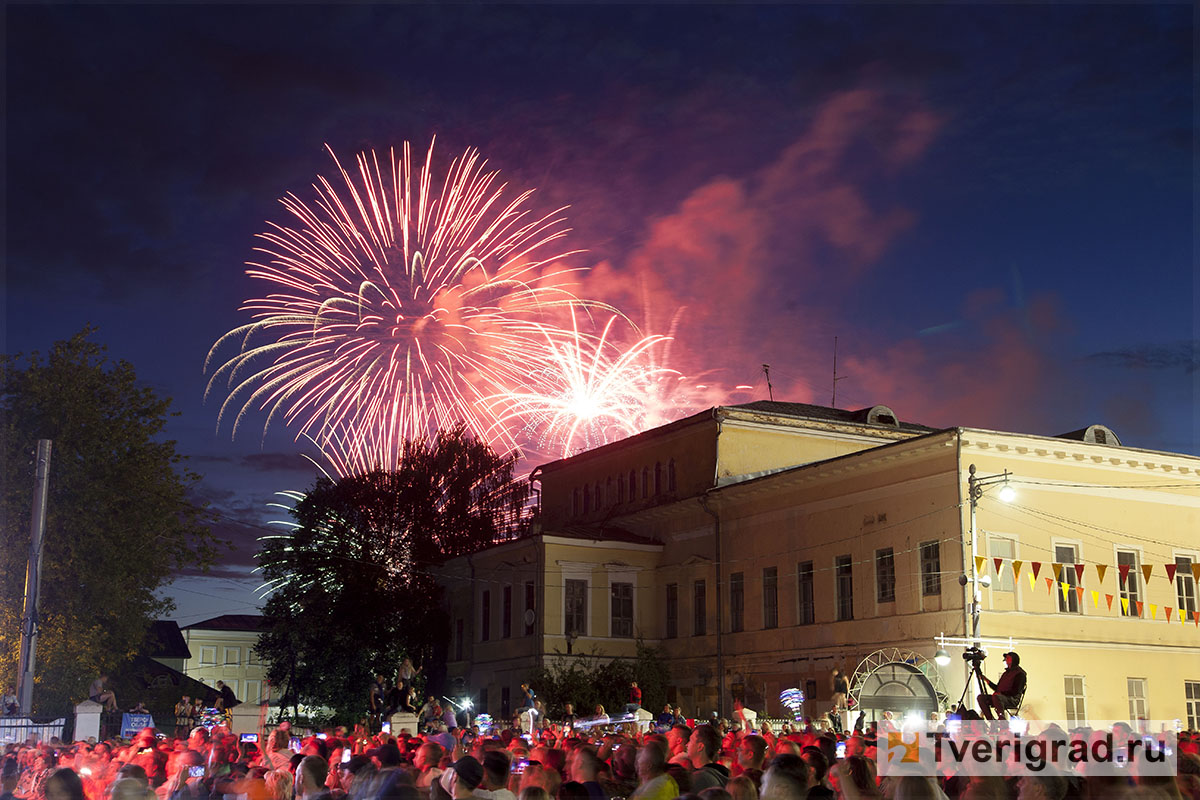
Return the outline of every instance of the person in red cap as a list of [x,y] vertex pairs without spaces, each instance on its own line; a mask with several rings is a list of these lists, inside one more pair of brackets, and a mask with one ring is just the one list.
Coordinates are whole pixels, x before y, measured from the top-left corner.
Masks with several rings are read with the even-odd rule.
[[1025,690],[1027,681],[1026,672],[1021,668],[1019,655],[1014,652],[1006,652],[1003,657],[1007,668],[996,683],[984,677],[982,678],[993,691],[991,695],[980,694],[977,698],[983,715],[988,720],[994,719],[992,712],[996,713],[999,719],[1005,719],[1005,708],[1015,708]]

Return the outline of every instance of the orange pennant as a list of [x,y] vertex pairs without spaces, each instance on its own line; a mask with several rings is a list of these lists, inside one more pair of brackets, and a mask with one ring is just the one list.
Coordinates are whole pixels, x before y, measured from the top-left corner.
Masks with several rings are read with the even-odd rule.
[[1048,576],[1044,579],[1046,582],[1048,594],[1052,592],[1054,582],[1051,577]]
[[1052,563],[1053,574],[1056,581],[1061,581],[1062,568],[1062,564],[1058,563]]
[[1114,598],[1114,595],[1106,593],[1105,598],[1106,596],[1107,607],[1111,612],[1112,602]]
[[1137,614],[1140,618],[1144,616],[1144,602],[1139,600],[1140,601],[1136,601],[1137,610]]
[[1153,564],[1147,564],[1142,566],[1142,573],[1144,577],[1144,580],[1148,583],[1152,574]]
[[1164,607],[1165,613],[1165,618],[1168,623],[1172,621],[1172,617],[1173,607]]
[[1101,564],[1096,564],[1095,566],[1099,582],[1103,583],[1107,568],[1107,565]]
[[1083,603],[1084,589],[1082,586],[1076,586],[1075,588],[1077,595],[1077,600],[1082,608]]

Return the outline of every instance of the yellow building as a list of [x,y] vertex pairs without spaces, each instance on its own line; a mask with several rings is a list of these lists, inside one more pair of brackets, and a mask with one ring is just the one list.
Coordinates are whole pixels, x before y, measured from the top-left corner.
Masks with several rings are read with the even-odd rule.
[[[851,675],[864,706],[905,710],[905,693],[935,697],[938,705],[957,702],[967,675],[959,646],[948,646],[954,662],[942,668],[932,662],[939,635],[961,638],[971,632],[972,577],[981,579],[980,633],[993,645],[983,671],[995,680],[1010,639],[1030,677],[1022,715],[1048,720],[1182,719],[1200,725],[1200,645],[1194,565],[1200,560],[1200,458],[1126,448],[1102,425],[1052,438],[963,428],[937,430],[902,422],[885,406],[849,411],[801,404],[762,402],[718,408],[534,470],[542,489],[541,532],[446,565],[452,623],[450,675],[464,680],[493,715],[519,705],[519,684],[535,667],[577,648],[611,657],[631,656],[636,637],[663,649],[673,670],[672,698],[692,714],[727,712],[735,695],[770,716],[782,715],[779,692],[796,685],[811,698],[808,713],[827,710],[832,667]],[[968,479],[971,464],[987,484],[978,499],[973,554]],[[998,499],[1004,482],[1017,493],[1010,503]]]
[[267,701],[266,668],[253,650],[262,630],[262,617],[257,615],[223,615],[180,628],[190,654],[183,668],[184,674],[215,688],[217,680],[221,680],[233,690],[234,694],[242,703],[255,704]]

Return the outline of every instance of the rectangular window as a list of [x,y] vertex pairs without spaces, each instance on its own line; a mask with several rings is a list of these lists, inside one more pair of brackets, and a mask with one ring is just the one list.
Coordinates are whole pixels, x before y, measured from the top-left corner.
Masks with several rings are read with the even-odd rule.
[[512,613],[513,595],[512,586],[507,585],[503,587],[502,596],[502,618],[501,622],[502,634],[502,638],[510,638],[512,635]]
[[1193,731],[1200,729],[1200,681],[1185,681],[1185,693],[1187,724],[1187,729]]
[[224,665],[229,666],[240,666],[240,648],[232,647],[225,647],[223,653],[224,661]]
[[877,580],[877,601],[882,603],[895,601],[895,569],[893,548],[885,548],[876,551],[875,557]]
[[1125,603],[1122,603],[1122,614],[1126,616],[1139,616],[1136,604],[1141,599],[1139,567],[1136,551],[1117,551],[1117,559],[1118,571],[1123,566],[1129,566],[1128,572],[1123,583],[1118,572],[1118,581],[1120,585],[1120,597],[1128,601],[1128,611],[1125,610]]
[[769,629],[778,627],[778,575],[776,567],[768,567],[763,569],[763,628]]
[[489,641],[491,632],[491,618],[490,595],[490,590],[484,590],[482,593],[481,610],[481,641]]
[[666,638],[677,638],[678,634],[678,584],[667,584],[666,591]]
[[817,681],[810,679],[805,681],[805,694],[806,702],[813,702],[814,706],[817,695]]
[[813,624],[815,620],[813,561],[800,562],[797,567],[798,607],[798,619],[800,625]]
[[922,592],[923,596],[940,596],[941,588],[940,541],[923,542],[920,547],[921,559],[921,572]]
[[463,618],[457,618],[455,624],[455,654],[454,658],[457,662],[463,660],[464,648],[464,631],[465,623]]
[[201,666],[216,666],[216,646],[202,646],[200,649],[200,662]]
[[1197,604],[1195,580],[1193,573],[1193,559],[1189,556],[1177,556],[1175,560],[1176,566],[1176,576],[1175,580],[1177,603],[1177,608],[1184,611],[1187,617],[1191,618],[1192,612],[1197,611]]
[[565,633],[569,635],[587,636],[587,580],[567,579],[565,583],[566,604],[565,611]]
[[1087,721],[1086,704],[1084,693],[1084,676],[1064,676],[1064,684],[1066,719],[1070,727],[1076,727],[1085,725]]
[[611,623],[612,637],[632,637],[634,626],[634,595],[632,583],[616,582],[611,585]]
[[1056,591],[1054,593],[1057,598],[1058,608],[1061,613],[1080,613],[1080,606],[1077,594],[1073,589],[1077,584],[1077,575],[1073,565],[1077,562],[1077,551],[1075,545],[1055,545],[1055,560],[1064,565],[1060,580],[1068,586],[1065,599],[1060,587],[1055,587]]
[[991,587],[993,591],[1010,592],[1015,592],[1015,583],[1011,565],[1015,555],[1015,541],[1009,538],[999,537],[990,537],[989,542],[989,554],[992,559],[999,558],[1005,560],[994,579]]
[[524,627],[524,634],[528,636],[533,634],[536,618],[536,602],[535,585],[534,581],[526,581],[524,585],[525,600]]
[[1127,678],[1127,685],[1129,708],[1129,719],[1130,723],[1136,723],[1140,720],[1146,720],[1148,716],[1146,690],[1146,678]]
[[247,680],[245,686],[245,697],[240,698],[243,702],[251,704],[259,704],[261,701],[261,682],[257,680]]
[[707,619],[706,600],[706,583],[703,579],[694,581],[693,606],[694,617],[693,624],[693,631],[695,636],[701,636],[706,635],[706,623]]
[[730,631],[735,632],[740,632],[744,630],[744,572],[731,573],[730,580]]
[[837,619],[841,621],[853,619],[853,577],[851,556],[845,555],[836,558],[835,565],[837,613]]

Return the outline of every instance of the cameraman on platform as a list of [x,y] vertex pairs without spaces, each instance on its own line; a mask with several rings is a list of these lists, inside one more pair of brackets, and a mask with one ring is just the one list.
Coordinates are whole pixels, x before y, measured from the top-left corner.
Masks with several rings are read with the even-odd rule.
[[999,719],[1005,719],[1005,708],[1014,707],[1025,691],[1027,679],[1026,672],[1021,668],[1019,655],[1014,652],[1008,652],[1003,655],[1006,667],[998,682],[993,682],[979,673],[982,680],[995,691],[990,695],[980,694],[978,700],[983,716],[989,720],[995,719],[992,714],[993,710],[999,715]]

